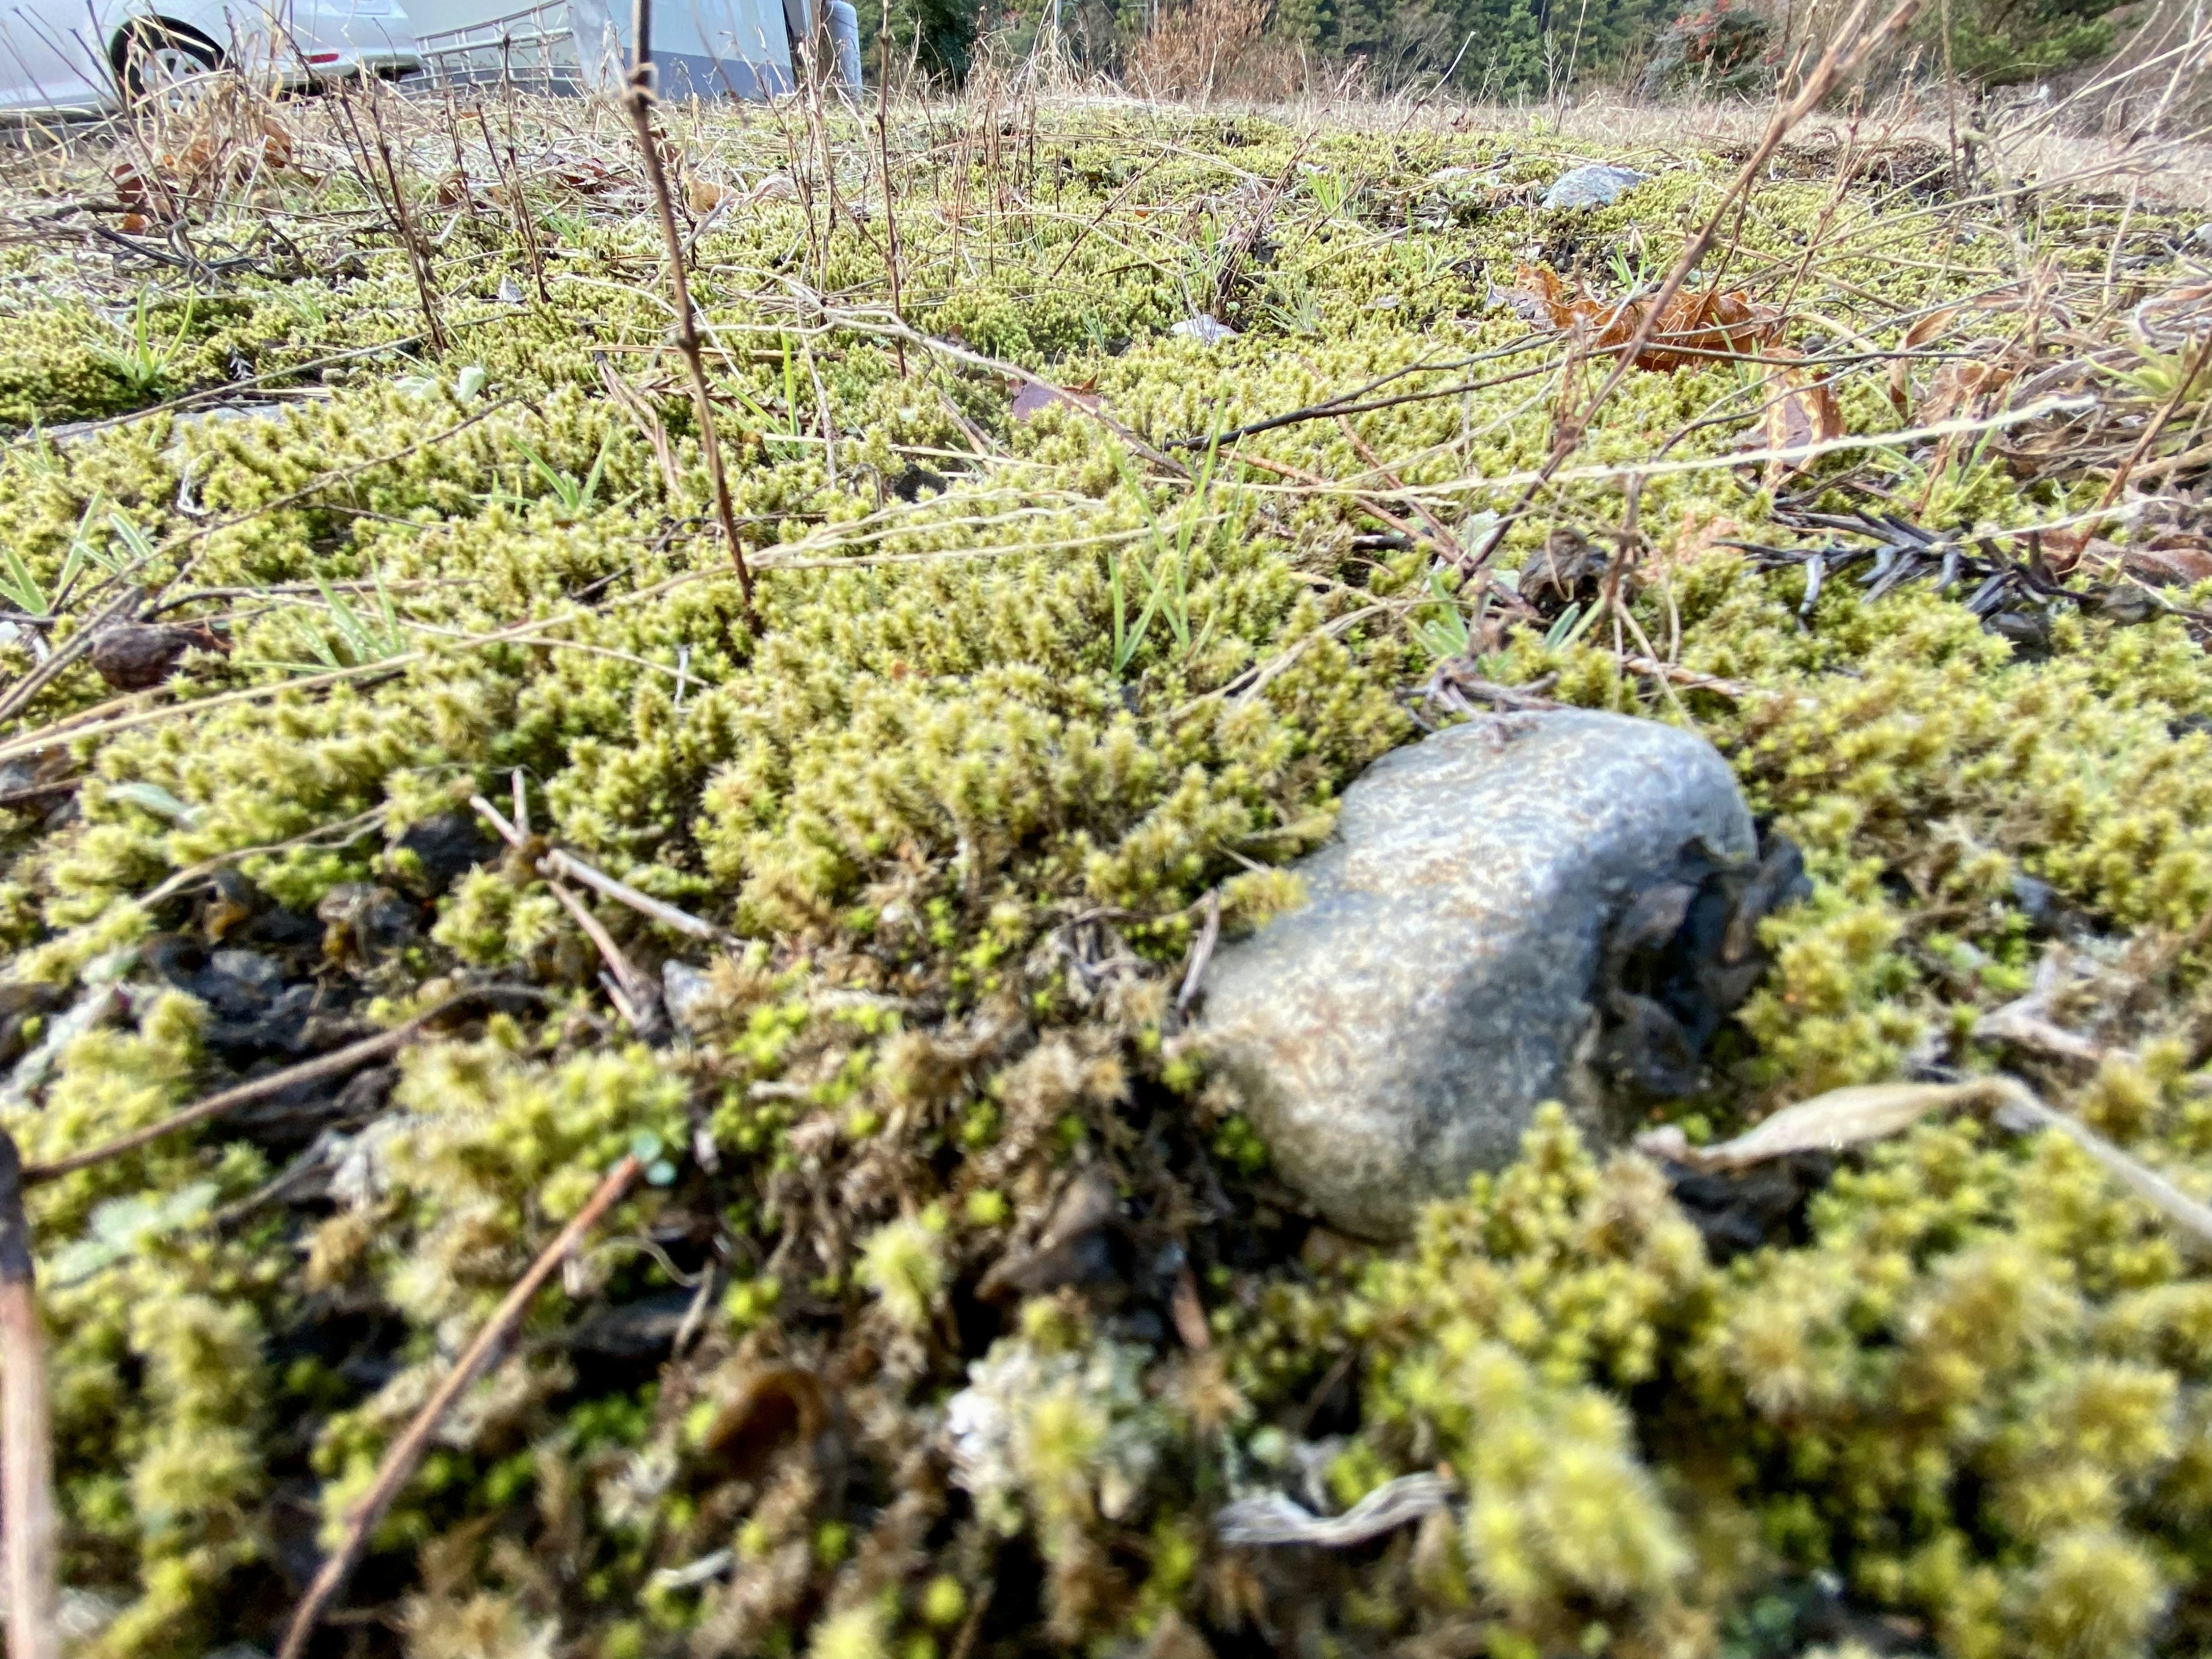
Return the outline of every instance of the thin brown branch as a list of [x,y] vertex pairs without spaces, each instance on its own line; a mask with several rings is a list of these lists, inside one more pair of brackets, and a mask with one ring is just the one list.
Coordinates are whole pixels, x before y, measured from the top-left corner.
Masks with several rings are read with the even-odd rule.
[[[545,848],[541,842],[535,867],[550,880],[565,877],[591,888],[674,930],[708,942],[725,942],[731,937],[725,931],[610,876],[562,849]],[[471,797],[471,805],[513,848],[526,853],[532,850],[528,832],[511,823],[483,796]]]
[[586,1204],[530,1266],[401,1437],[387,1449],[373,1484],[350,1510],[343,1542],[324,1563],[295,1614],[278,1653],[278,1659],[299,1659],[326,1609],[340,1595],[367,1552],[375,1527],[416,1470],[444,1418],[499,1357],[538,1294],[592,1228],[624,1196],[641,1170],[635,1156],[625,1156],[605,1178]]
[[134,1152],[159,1139],[309,1083],[343,1074],[397,1053],[422,1031],[460,1008],[493,997],[534,995],[520,988],[482,987],[445,1000],[397,1027],[209,1097],[161,1120],[60,1159],[22,1169],[21,1180],[26,1186],[40,1184]]
[[58,1659],[60,1644],[57,1618],[57,1528],[52,1492],[52,1454],[44,1334],[35,1292],[34,1266],[22,1195],[25,1175],[15,1140],[0,1130],[0,1526],[3,1526],[9,1659]]
[[740,586],[743,605],[749,623],[757,626],[753,580],[740,540],[715,425],[683,246],[653,117],[648,66],[641,64],[625,100],[663,234],[670,286],[677,315],[676,342],[686,365],[717,517]]
[[97,614],[87,620],[70,639],[0,696],[0,720],[9,720],[28,706],[40,692],[89,651],[101,629],[113,621],[126,619],[136,611],[143,597],[139,588],[131,586]]

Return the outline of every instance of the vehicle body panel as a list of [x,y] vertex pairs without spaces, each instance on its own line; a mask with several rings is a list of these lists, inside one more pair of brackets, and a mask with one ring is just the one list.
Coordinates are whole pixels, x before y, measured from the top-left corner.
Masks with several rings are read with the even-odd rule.
[[204,41],[228,68],[275,88],[297,88],[363,75],[393,76],[417,66],[412,26],[402,0],[0,0],[0,113],[37,114],[100,113],[114,110],[122,101],[118,44],[133,24],[159,20],[183,40]]
[[[631,59],[632,16],[628,0],[545,0],[517,10],[514,0],[410,0],[410,10],[428,72],[434,82],[472,84],[514,82],[562,92],[611,92],[622,86]],[[809,28],[816,0],[663,0],[652,15],[651,54],[658,91],[663,98],[765,98],[793,89],[792,41]],[[850,60],[857,66],[857,26]]]

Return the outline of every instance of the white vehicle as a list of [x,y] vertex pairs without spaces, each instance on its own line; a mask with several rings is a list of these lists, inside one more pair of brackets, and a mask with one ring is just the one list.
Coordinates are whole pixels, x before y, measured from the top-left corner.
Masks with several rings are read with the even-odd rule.
[[[432,84],[514,84],[564,93],[611,92],[623,85],[633,55],[630,0],[529,0],[518,10],[515,0],[410,0],[422,58]],[[846,0],[662,0],[652,8],[651,50],[659,94],[665,98],[764,98],[793,89],[794,44],[808,39],[819,16],[827,25],[835,54],[830,70],[854,88],[860,84],[858,14]]]
[[106,113],[141,97],[176,95],[194,78],[218,68],[235,69],[262,85],[297,88],[360,76],[395,77],[420,67],[414,34],[400,0],[0,0],[0,114],[60,115]]

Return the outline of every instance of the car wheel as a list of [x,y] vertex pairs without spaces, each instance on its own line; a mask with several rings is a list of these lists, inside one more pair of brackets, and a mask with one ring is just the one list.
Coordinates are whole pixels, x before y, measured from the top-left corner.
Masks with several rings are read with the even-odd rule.
[[115,53],[125,97],[133,105],[152,99],[179,107],[191,101],[192,83],[221,64],[221,52],[205,37],[158,20],[144,20],[132,24],[118,39]]

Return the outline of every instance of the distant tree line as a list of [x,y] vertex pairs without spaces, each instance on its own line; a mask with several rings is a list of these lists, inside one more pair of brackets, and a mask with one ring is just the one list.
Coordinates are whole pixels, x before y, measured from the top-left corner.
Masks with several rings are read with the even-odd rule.
[[[1831,0],[1057,0],[1060,49],[1081,69],[1120,75],[1152,31],[1178,28],[1233,29],[1243,40],[1296,53],[1320,68],[1359,62],[1370,85],[1388,88],[1419,82],[1445,84],[1467,97],[1510,101],[1610,85],[1650,96],[1763,95],[1791,50],[1817,38]],[[2114,45],[2116,0],[1954,0],[1947,9],[1929,5],[1898,62],[1985,85],[2026,82],[2103,56]],[[966,77],[987,43],[1003,58],[1026,56],[1045,27],[1053,0],[857,0],[870,61],[952,84]]]

